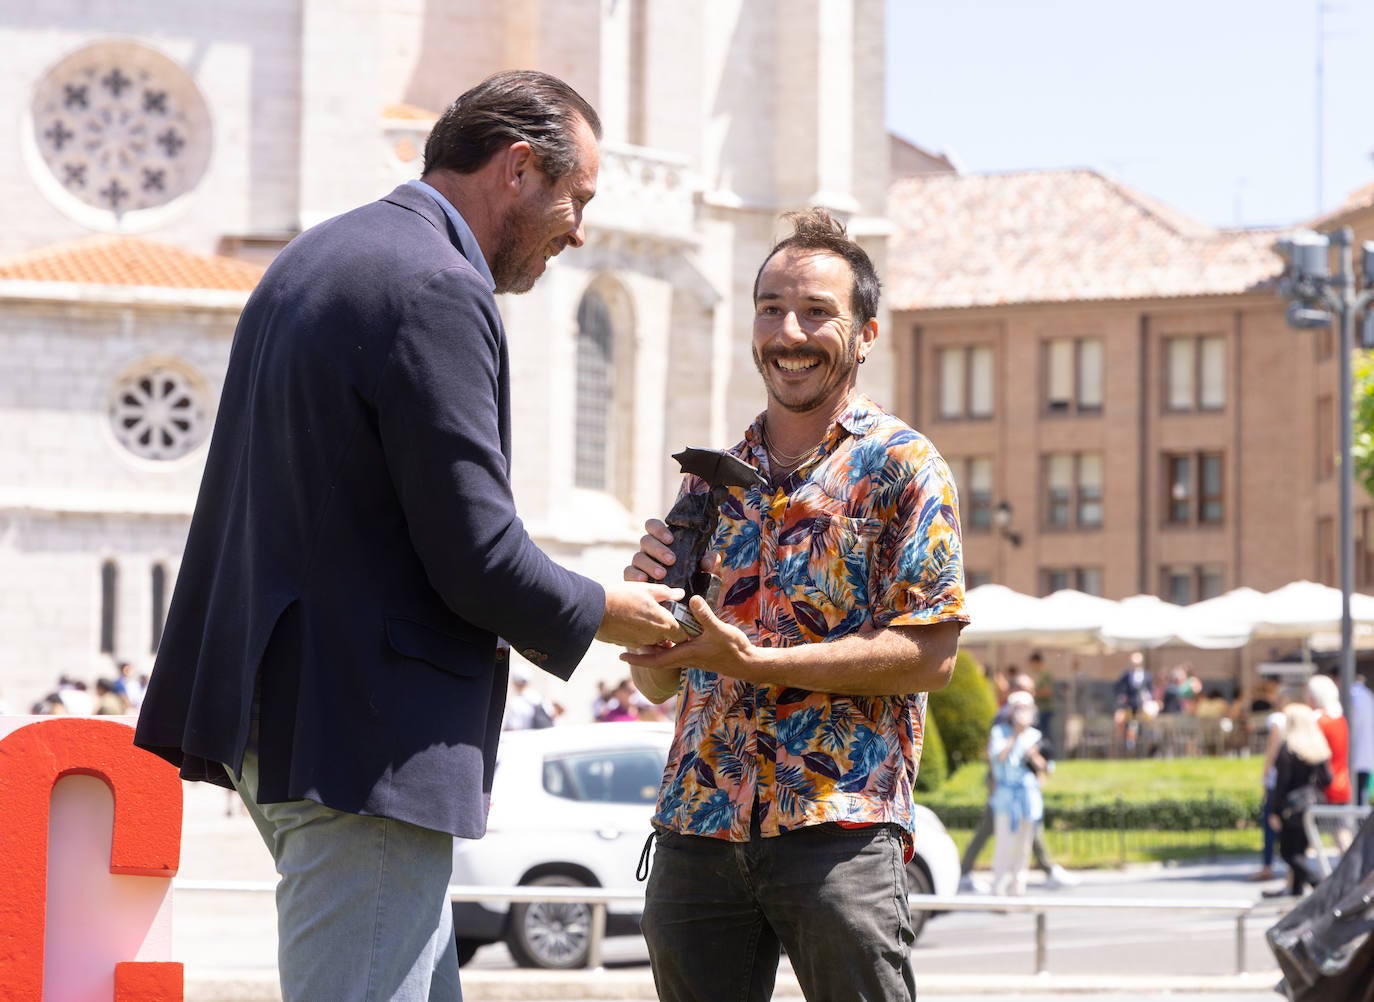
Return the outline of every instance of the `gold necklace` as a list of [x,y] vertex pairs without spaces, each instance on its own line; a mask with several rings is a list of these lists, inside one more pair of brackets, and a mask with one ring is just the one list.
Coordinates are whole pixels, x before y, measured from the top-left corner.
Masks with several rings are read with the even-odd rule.
[[766,421],[761,426],[761,432],[766,451],[771,461],[779,467],[797,467],[819,449],[824,441],[824,437],[811,447],[796,455],[789,455],[776,448],[772,443],[766,429]]

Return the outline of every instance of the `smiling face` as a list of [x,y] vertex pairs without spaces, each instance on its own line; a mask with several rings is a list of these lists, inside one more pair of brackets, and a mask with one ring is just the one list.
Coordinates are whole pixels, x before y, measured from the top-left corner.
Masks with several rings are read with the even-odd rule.
[[498,293],[522,293],[530,290],[544,271],[548,260],[569,245],[580,247],[584,242],[583,209],[595,194],[599,165],[599,154],[595,136],[586,122],[579,119],[577,128],[578,168],[554,182],[542,171],[530,164],[522,178],[517,204],[509,209],[502,223],[489,264]]
[[842,408],[854,384],[857,362],[870,351],[877,334],[877,322],[871,319],[856,331],[852,315],[853,276],[847,261],[829,252],[788,248],[776,254],[765,265],[759,277],[753,327],[753,357],[771,400],[790,412],[805,413],[825,408],[835,413]]

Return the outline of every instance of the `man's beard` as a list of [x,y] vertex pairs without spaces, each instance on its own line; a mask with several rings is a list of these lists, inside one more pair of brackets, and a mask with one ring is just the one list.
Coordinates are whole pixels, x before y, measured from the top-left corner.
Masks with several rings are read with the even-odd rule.
[[819,407],[841,387],[851,383],[857,366],[858,331],[851,331],[844,354],[834,362],[834,366],[827,380],[809,397],[788,399],[781,396],[768,377],[772,371],[768,364],[776,357],[818,357],[822,365],[828,364],[824,354],[807,352],[800,356],[795,353],[781,350],[769,350],[765,359],[755,347],[752,352],[756,367],[764,381],[765,387],[770,397],[786,410],[796,413],[807,413]]
[[537,243],[539,236],[537,224],[531,221],[530,216],[513,209],[507,215],[498,234],[495,248],[488,264],[498,293],[518,294],[530,291],[540,273],[535,266],[543,257],[542,244]]

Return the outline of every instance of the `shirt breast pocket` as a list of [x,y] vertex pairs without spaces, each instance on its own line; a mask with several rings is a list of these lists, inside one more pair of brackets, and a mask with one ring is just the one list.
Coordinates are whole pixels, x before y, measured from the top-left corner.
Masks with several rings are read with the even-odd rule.
[[869,601],[868,592],[872,551],[883,525],[879,519],[857,518],[825,513],[810,513],[783,527],[778,538],[776,586],[808,640],[819,640],[855,632],[867,617]]

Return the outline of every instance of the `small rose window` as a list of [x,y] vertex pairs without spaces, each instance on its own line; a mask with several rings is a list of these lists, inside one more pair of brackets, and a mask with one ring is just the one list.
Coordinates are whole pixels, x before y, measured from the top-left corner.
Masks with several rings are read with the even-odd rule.
[[172,366],[156,365],[145,367],[119,381],[114,388],[109,409],[109,417],[116,440],[132,453],[144,459],[165,461],[180,458],[196,448],[205,438],[209,424],[205,390],[199,380]]

